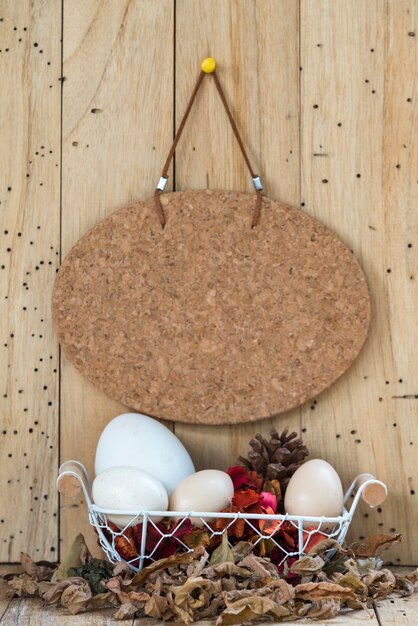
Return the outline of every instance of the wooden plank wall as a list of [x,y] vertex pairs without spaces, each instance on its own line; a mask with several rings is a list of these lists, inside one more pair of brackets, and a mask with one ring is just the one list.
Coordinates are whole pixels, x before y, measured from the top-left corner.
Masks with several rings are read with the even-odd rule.
[[[91,387],[63,356],[58,367],[58,350],[51,327],[49,299],[57,262],[89,227],[124,204],[151,194],[203,56],[211,54],[219,61],[219,74],[254,162],[264,181],[267,194],[295,205],[322,220],[350,246],[367,273],[373,305],[372,330],[364,350],[348,374],[313,402],[277,419],[260,423],[257,428],[266,432],[272,423],[302,430],[313,457],[322,456],[336,465],[346,485],[357,472],[371,470],[388,483],[391,494],[383,508],[372,511],[362,508],[352,526],[352,538],[372,532],[400,531],[406,539],[391,555],[405,564],[418,563],[416,535],[418,455],[416,344],[417,335],[418,73],[418,0],[158,0],[24,0],[19,6],[11,0],[0,0],[0,72],[3,87],[0,102],[0,239],[0,296],[3,306],[0,347],[2,376],[0,452],[1,561],[15,561],[23,549],[45,559],[57,555],[59,523],[63,550],[78,530],[87,530],[86,513],[81,502],[62,501],[59,518],[54,483],[59,459],[78,458],[92,468],[96,441],[103,426],[124,408]],[[243,161],[209,78],[200,93],[176,156],[174,188],[250,188]],[[175,431],[189,449],[198,467],[225,467],[245,451],[255,426],[216,428],[176,425]]]

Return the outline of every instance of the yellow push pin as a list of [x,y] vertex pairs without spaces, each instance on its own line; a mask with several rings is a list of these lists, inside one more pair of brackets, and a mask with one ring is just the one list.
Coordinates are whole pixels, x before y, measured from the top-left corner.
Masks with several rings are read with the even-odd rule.
[[214,59],[210,57],[208,57],[203,60],[201,64],[201,68],[204,73],[209,74],[214,72],[216,68],[216,63]]

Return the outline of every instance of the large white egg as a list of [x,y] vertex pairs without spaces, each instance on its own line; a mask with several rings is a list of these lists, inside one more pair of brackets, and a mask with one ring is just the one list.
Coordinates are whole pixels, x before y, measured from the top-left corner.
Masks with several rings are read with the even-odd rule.
[[343,490],[341,481],[335,469],[326,461],[319,459],[313,459],[300,466],[290,479],[285,495],[284,507],[286,512],[291,515],[318,517],[336,517],[341,515],[343,506]]
[[[170,496],[169,507],[171,511],[219,512],[230,505],[234,492],[233,482],[228,474],[222,471],[210,469],[212,470],[203,470],[190,475],[181,482]],[[203,522],[198,518],[190,518],[194,525],[199,526],[203,526]],[[208,523],[215,520],[205,518]]]
[[[126,466],[108,468],[96,476],[93,482],[92,489],[93,500],[96,505],[105,509],[125,510],[136,512],[141,512],[146,510],[163,511],[167,510],[168,502],[167,492],[161,482],[149,473],[134,467]],[[120,529],[140,523],[139,519],[134,520],[132,515],[107,515],[107,519],[117,525]],[[153,521],[160,521],[163,516],[154,516]]]
[[169,495],[184,478],[195,472],[193,463],[186,449],[177,437],[167,428],[156,420],[144,415],[133,413],[127,413],[112,419],[102,432],[97,446],[95,464],[95,473],[99,474],[109,467],[125,465],[137,467],[150,473],[161,481]]

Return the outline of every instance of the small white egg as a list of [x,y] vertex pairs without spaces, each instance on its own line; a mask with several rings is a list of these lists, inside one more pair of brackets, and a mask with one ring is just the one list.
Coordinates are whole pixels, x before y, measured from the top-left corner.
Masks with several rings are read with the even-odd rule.
[[[92,489],[93,500],[96,505],[104,509],[122,510],[135,512],[150,511],[166,511],[168,504],[168,496],[163,484],[156,478],[147,472],[131,466],[110,467],[97,475],[93,482]],[[139,519],[133,520],[133,515],[122,515],[113,514],[105,516],[122,530],[127,525],[132,526],[139,523]],[[157,516],[151,518],[157,522],[163,518]]]
[[[222,471],[210,469],[212,470],[203,470],[190,475],[181,482],[170,496],[169,507],[171,511],[218,512],[228,507],[231,503],[234,492],[233,482],[228,474]],[[199,527],[203,526],[203,522],[198,518],[191,518],[192,524]],[[207,518],[208,523],[214,520]]]
[[[341,481],[335,469],[326,461],[319,459],[313,459],[301,465],[293,475],[288,484],[285,495],[284,507],[286,512],[291,515],[315,517],[336,517],[341,515],[343,506],[343,490]],[[308,523],[304,526],[313,525]]]
[[185,447],[171,431],[155,419],[144,415],[133,413],[127,413],[116,417],[110,421],[101,434],[96,450],[95,469],[96,476],[109,467],[126,465],[136,467],[150,473],[162,482],[168,494],[187,476],[195,472],[193,463]]

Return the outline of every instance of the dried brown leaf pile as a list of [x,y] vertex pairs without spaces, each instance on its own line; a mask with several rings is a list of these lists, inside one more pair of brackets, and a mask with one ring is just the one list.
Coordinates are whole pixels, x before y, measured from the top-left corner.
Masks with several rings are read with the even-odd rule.
[[[382,562],[376,551],[383,546],[398,541],[400,537],[378,535],[345,549],[329,538],[316,544],[309,554],[292,563],[286,572],[287,580],[279,575],[277,566],[268,559],[252,554],[252,544],[243,541],[229,549],[226,537],[210,558],[203,546],[191,553],[174,555],[156,562],[135,575],[123,564],[112,566],[108,563],[91,557],[81,536],[77,538],[70,554],[59,568],[46,564],[35,564],[28,555],[22,555],[22,574],[7,576],[12,593],[19,596],[37,596],[43,598],[46,604],[64,607],[72,614],[115,606],[115,619],[121,619],[136,616],[148,616],[166,621],[175,620],[188,624],[201,619],[217,617],[217,626],[248,623],[265,619],[278,621],[302,618],[327,619],[334,617],[343,609],[367,609],[375,599],[381,599],[395,593],[401,596],[412,595],[418,576],[418,570],[406,576],[401,576],[381,567]],[[329,559],[329,549],[336,551]]]

